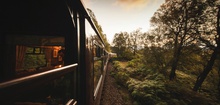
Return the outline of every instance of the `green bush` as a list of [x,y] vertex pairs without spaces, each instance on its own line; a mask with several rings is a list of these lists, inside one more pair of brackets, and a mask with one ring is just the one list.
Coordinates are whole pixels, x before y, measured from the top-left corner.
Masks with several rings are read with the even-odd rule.
[[121,68],[119,62],[120,61],[113,61],[113,67],[117,70],[119,70]]
[[139,68],[145,65],[142,64],[142,63],[141,59],[135,58],[137,59],[133,59],[130,61],[128,61],[128,63],[127,67]]
[[152,80],[146,80],[142,81],[134,79],[130,79],[127,83],[127,85],[128,89],[131,94],[131,95],[136,101],[139,105],[154,105],[160,102],[161,102],[164,97],[168,96],[169,92],[167,91],[166,90],[166,89],[163,82],[156,81]]
[[119,84],[124,86],[125,87],[126,87],[126,83],[129,79],[129,75],[127,73],[119,71],[119,72],[116,73],[115,78],[116,80]]
[[23,69],[26,69],[37,68],[46,66],[46,62],[45,55],[41,54],[40,55],[26,54],[24,58],[24,64]]
[[138,80],[142,80],[149,79],[145,77],[151,76],[155,74],[153,70],[144,68],[138,68],[136,69],[132,69],[134,70],[130,71],[130,76],[133,78],[140,79]]

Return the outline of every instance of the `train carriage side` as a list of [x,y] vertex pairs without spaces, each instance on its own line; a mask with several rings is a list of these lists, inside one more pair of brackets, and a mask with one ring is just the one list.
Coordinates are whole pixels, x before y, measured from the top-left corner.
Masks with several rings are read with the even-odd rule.
[[108,57],[105,51],[104,43],[83,4],[80,0],[47,0],[49,1],[41,0],[22,0],[24,1],[10,0],[12,1],[7,1],[2,5],[1,3],[1,25],[2,29],[0,31],[1,37],[0,48],[2,49],[0,53],[2,56],[0,70],[0,103],[5,104],[61,104],[98,105],[101,96],[101,92],[104,80]]
[[[91,93],[90,96],[89,96],[92,101],[94,105],[99,105],[101,97],[102,90],[104,83],[105,76],[109,57],[108,54],[108,53],[105,49],[105,44],[97,29],[89,15],[86,17],[85,18],[85,24],[86,46],[86,54],[91,56],[92,59],[90,59],[91,61],[91,66],[87,68],[87,77],[92,77],[92,79],[90,78],[86,78],[90,80],[87,80],[90,84],[93,90],[89,93]],[[91,58],[89,57],[86,58],[86,60],[88,60],[87,58]],[[88,12],[87,13],[88,15]]]

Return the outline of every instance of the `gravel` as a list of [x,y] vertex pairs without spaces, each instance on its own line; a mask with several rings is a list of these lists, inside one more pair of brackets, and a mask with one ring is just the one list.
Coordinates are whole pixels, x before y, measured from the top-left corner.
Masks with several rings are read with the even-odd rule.
[[125,101],[124,103],[123,98],[119,91],[118,87],[117,89],[118,86],[115,79],[110,75],[110,71],[113,70],[112,65],[113,64],[109,63],[108,68],[106,74],[105,82],[104,85],[102,93],[102,97],[101,100],[100,105],[125,105]]

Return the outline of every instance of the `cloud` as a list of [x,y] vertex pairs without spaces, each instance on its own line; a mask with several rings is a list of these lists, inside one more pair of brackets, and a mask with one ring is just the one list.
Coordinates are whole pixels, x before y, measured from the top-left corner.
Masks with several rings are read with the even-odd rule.
[[116,0],[115,5],[118,5],[122,7],[127,10],[136,9],[141,9],[147,5],[150,1],[153,1],[151,0]]

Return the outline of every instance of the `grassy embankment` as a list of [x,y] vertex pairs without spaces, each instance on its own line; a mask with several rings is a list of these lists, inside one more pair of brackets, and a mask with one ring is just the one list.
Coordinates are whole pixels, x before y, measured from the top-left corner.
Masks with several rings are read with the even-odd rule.
[[148,69],[142,68],[141,69],[139,64],[133,64],[133,62],[129,62],[113,61],[114,70],[112,70],[111,74],[116,80],[117,81],[120,92],[123,96],[125,101],[127,101],[127,105],[133,104],[134,105],[216,105],[220,104],[217,98],[216,97],[216,89],[210,89],[212,88],[209,84],[208,82],[204,82],[203,88],[204,89],[199,92],[195,92],[191,90],[195,82],[197,76],[195,75],[185,73],[181,71],[176,72],[178,77],[173,81],[169,81],[169,79],[162,74],[158,72]]

